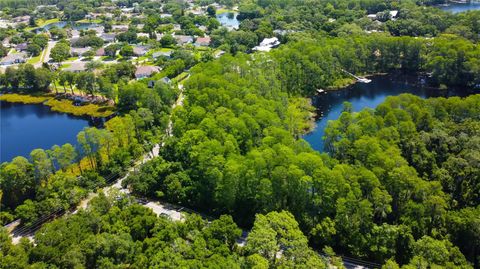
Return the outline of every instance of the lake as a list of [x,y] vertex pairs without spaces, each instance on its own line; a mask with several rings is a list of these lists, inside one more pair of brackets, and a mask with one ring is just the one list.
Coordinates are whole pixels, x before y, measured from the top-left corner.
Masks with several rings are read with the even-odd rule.
[[471,10],[480,10],[480,2],[471,2],[469,3],[452,3],[446,6],[440,6],[440,8],[446,11],[453,12],[451,13],[456,13],[463,12]]
[[76,134],[84,128],[93,125],[90,121],[84,118],[74,117],[63,113],[51,112],[50,107],[36,104],[27,104],[11,103],[0,101],[0,162],[9,161],[15,157],[20,155],[28,158],[31,151],[38,148],[49,149],[55,144],[60,145],[67,143],[76,144]]
[[218,14],[216,17],[222,26],[229,28],[238,29],[239,27],[240,22],[237,19],[237,17],[238,13],[226,12],[224,13]]
[[95,27],[99,25],[95,23],[77,23],[75,22],[73,23],[65,21],[59,21],[57,22],[51,23],[34,29],[34,31],[38,33],[43,31],[47,31],[52,28],[54,27],[63,28],[69,24],[71,25],[72,29],[77,30],[84,30],[91,27]]
[[343,102],[347,101],[351,103],[353,107],[353,111],[359,111],[365,108],[374,108],[384,101],[388,96],[397,95],[404,93],[410,93],[424,98],[437,97],[459,96],[464,97],[476,93],[480,93],[480,90],[454,88],[446,90],[441,90],[433,88],[428,88],[420,86],[419,79],[416,77],[395,75],[390,75],[372,77],[372,82],[367,84],[361,83],[357,83],[344,89],[322,93],[312,98],[312,103],[317,109],[317,117],[316,126],[314,130],[303,137],[316,151],[323,151],[324,142],[322,138],[324,135],[324,130],[329,120],[336,120],[340,115],[343,108]]

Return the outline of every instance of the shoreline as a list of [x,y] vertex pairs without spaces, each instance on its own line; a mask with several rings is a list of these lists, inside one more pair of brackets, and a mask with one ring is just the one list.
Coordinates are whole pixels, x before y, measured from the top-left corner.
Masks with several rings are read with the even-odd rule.
[[0,95],[0,101],[11,103],[30,104],[35,104],[49,106],[51,110],[55,112],[68,114],[74,116],[83,117],[87,116],[95,118],[106,118],[112,116],[115,112],[115,107],[107,105],[103,106],[95,104],[89,104],[81,106],[75,106],[71,100],[63,98],[57,99],[55,94],[51,93],[43,94],[27,94],[8,93]]

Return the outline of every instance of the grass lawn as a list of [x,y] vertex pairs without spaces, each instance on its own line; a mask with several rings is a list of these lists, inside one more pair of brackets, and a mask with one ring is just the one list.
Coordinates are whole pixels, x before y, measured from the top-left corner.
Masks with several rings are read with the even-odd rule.
[[26,62],[30,64],[35,64],[39,62],[41,58],[42,53],[39,55],[31,58]]
[[227,9],[221,8],[216,10],[216,15],[219,15],[225,13],[235,13],[235,11],[231,9]]
[[174,78],[172,80],[173,83],[177,83],[182,80],[188,76],[188,73],[187,72],[183,72]]
[[80,116],[107,117],[114,113],[115,109],[113,106],[105,105],[90,104],[82,106],[75,106],[71,100],[63,99],[59,100],[55,99],[54,95],[50,93],[44,94],[34,94],[30,95],[26,94],[5,94],[0,96],[0,100],[14,103],[35,104],[40,104],[42,103],[51,107],[52,110],[55,111]]
[[36,28],[40,28],[51,23],[59,22],[61,20],[57,18],[55,18],[53,19],[46,20],[40,19],[36,21],[37,26],[33,27],[29,27],[25,28],[26,31],[30,31],[36,29]]

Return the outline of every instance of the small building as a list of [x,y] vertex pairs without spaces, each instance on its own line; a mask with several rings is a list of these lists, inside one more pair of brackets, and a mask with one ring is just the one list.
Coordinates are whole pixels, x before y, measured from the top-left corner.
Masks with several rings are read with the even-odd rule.
[[21,53],[11,53],[0,60],[0,65],[9,65],[14,64],[25,63],[26,61],[27,56],[25,52],[24,54],[23,52]]
[[214,58],[218,59],[219,58],[226,53],[224,52],[226,51],[221,50],[219,51],[214,54]]
[[104,33],[100,35],[100,37],[104,42],[109,43],[115,42],[116,34],[114,33]]
[[174,24],[173,26],[173,30],[176,31],[181,31],[181,25],[179,24]]
[[177,42],[178,45],[182,45],[189,44],[193,43],[193,38],[192,36],[180,35],[175,35],[174,37]]
[[18,24],[21,23],[28,24],[30,19],[30,16],[28,15],[24,15],[26,16],[19,16],[11,19],[11,21]]
[[105,50],[103,47],[101,49],[100,47],[97,51],[96,49],[95,56],[103,56],[107,55],[105,54]]
[[144,37],[149,38],[149,34],[147,33],[137,33],[137,38],[139,38]]
[[392,19],[396,19],[398,15],[398,10],[391,10],[390,12],[389,10],[390,18]]
[[156,66],[138,66],[135,72],[135,76],[137,80],[140,79],[146,78],[151,76],[155,73],[157,73],[161,71],[161,68]]
[[71,47],[70,52],[72,56],[76,56],[80,57],[84,55],[87,52],[91,50],[91,48],[90,47],[80,48],[75,47]]
[[86,70],[86,66],[84,62],[73,62],[75,63],[71,63],[70,66],[67,67],[62,69],[64,71],[78,73]]
[[195,42],[195,46],[205,46],[205,47],[209,46],[211,42],[211,38],[208,36],[204,37],[201,37],[197,38]]
[[159,80],[160,81],[163,83],[167,84],[171,84],[171,79],[167,77],[164,77]]
[[133,51],[134,55],[138,57],[141,56],[145,55],[148,51],[150,49],[146,46],[135,46],[134,48],[133,46]]
[[164,18],[170,18],[174,15],[166,13],[163,13],[159,15],[161,16],[159,17]]
[[21,51],[26,51],[28,47],[28,44],[25,42],[23,43],[18,44],[15,46],[15,50],[18,51],[23,52]]
[[260,51],[264,51],[268,52],[269,51],[273,48],[278,46],[280,43],[280,42],[277,37],[273,37],[271,38],[265,38],[259,45],[259,46],[254,47],[253,50]]
[[124,32],[128,31],[129,27],[128,25],[112,25],[112,31],[117,32]]
[[171,50],[169,51],[158,51],[153,53],[152,56],[155,60],[156,59],[160,57],[163,57],[170,58],[173,51]]

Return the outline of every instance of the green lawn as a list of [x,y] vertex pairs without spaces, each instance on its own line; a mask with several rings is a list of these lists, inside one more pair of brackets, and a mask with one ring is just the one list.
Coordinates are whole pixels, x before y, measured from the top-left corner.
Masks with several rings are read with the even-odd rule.
[[31,58],[26,62],[30,64],[35,64],[39,62],[41,58],[42,53],[39,55]]
[[43,27],[48,24],[58,22],[61,20],[57,18],[55,18],[53,19],[46,20],[40,19],[36,21],[37,26],[33,27],[29,27],[25,28],[26,31],[30,31],[35,29],[38,28]]
[[221,8],[217,10],[216,9],[216,14],[219,15],[225,13],[234,13],[235,11],[231,9],[225,9]]

